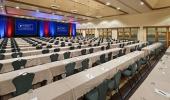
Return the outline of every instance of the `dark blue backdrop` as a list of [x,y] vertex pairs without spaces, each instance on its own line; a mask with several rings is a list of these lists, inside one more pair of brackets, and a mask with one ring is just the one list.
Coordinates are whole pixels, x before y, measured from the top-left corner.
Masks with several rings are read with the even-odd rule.
[[0,38],[11,37],[16,37],[14,36],[20,37],[18,36],[23,36],[27,37],[32,36],[49,37],[62,36],[76,36],[76,24],[72,23],[64,23],[52,21],[38,20],[26,19],[22,18],[10,17],[2,15],[0,15]]
[[69,34],[69,24],[67,23],[56,23],[56,36],[68,36]]
[[16,20],[15,18],[15,35],[18,36],[37,36],[37,21],[35,20],[25,19],[21,19],[17,18]]

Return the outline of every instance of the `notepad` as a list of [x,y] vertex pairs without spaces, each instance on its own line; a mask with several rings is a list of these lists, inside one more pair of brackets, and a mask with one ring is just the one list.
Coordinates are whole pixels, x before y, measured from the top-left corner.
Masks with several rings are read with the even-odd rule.
[[161,90],[155,88],[154,91],[156,93],[168,98],[170,98],[170,94]]

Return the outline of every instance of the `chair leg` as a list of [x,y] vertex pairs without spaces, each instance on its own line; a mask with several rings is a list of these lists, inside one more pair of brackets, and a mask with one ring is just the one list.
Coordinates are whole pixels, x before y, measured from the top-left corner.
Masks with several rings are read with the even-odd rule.
[[121,100],[124,100],[121,93],[119,87],[117,91],[119,95]]
[[128,76],[128,85],[129,83],[131,90],[133,88],[131,82],[130,84],[130,80]]

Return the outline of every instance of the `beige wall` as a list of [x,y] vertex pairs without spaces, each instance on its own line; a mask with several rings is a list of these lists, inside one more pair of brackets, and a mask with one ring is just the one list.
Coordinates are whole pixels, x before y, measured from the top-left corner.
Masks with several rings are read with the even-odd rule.
[[[145,26],[162,25],[170,25],[170,9],[166,9],[164,10],[154,11],[146,13],[133,15],[127,15],[114,17],[101,19],[89,21],[90,22],[86,22],[78,24],[77,27],[78,29],[93,28],[102,28],[119,27],[131,27],[136,26],[140,27],[138,35],[138,39],[142,41],[145,41],[146,39],[146,31],[141,27]],[[118,35],[112,35],[112,37],[116,37]],[[117,32],[113,32],[114,34]]]

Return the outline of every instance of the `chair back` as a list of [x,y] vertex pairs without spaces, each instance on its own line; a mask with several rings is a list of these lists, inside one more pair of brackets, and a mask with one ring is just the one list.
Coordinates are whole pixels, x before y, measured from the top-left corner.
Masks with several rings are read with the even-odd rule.
[[65,52],[64,55],[64,59],[66,59],[70,58],[70,52]]
[[5,57],[5,55],[1,54],[0,55],[0,60],[3,60]]
[[99,96],[98,89],[96,88],[90,91],[90,92],[85,95],[85,100],[99,100]]
[[75,71],[74,72],[76,63],[74,62],[72,63],[70,63],[65,66],[66,73],[66,77],[67,76],[73,75]]
[[81,53],[82,55],[86,55],[86,49],[83,49],[82,51],[81,49]]
[[4,65],[0,63],[0,72],[1,70],[3,66]]
[[42,54],[46,54],[50,52],[49,49],[44,49],[46,50],[42,50]]
[[25,67],[25,66],[27,62],[27,60],[23,59],[19,60],[17,60],[12,62],[12,67],[13,65],[14,70],[18,70],[22,68],[20,67]]
[[115,89],[119,88],[119,86],[121,78],[121,71],[118,71],[114,76],[115,87],[113,88]]
[[56,48],[55,47],[54,52],[59,52],[60,50],[60,48]]
[[112,52],[108,53],[108,60],[109,62],[112,58]]
[[81,62],[82,66],[82,70],[80,71],[82,71],[89,68],[89,59],[88,58],[86,59]]
[[91,47],[89,50],[89,53],[93,53],[94,51],[93,47],[92,49]]
[[103,45],[101,48],[102,51],[105,49]]
[[105,54],[102,54],[100,57],[100,63],[105,63],[106,61]]
[[99,96],[98,100],[106,100],[107,93],[108,89],[108,82],[109,81],[105,80],[97,87],[98,89]]
[[59,54],[53,54],[51,55],[50,56],[51,62],[58,61]]
[[32,84],[35,74],[33,73],[27,73],[26,75],[22,75],[15,77],[12,81],[12,82],[14,85],[16,89],[15,93],[14,91],[14,96],[17,96],[27,92],[31,89],[32,89]]
[[72,46],[71,45],[70,50],[74,50],[75,48],[76,47]]

